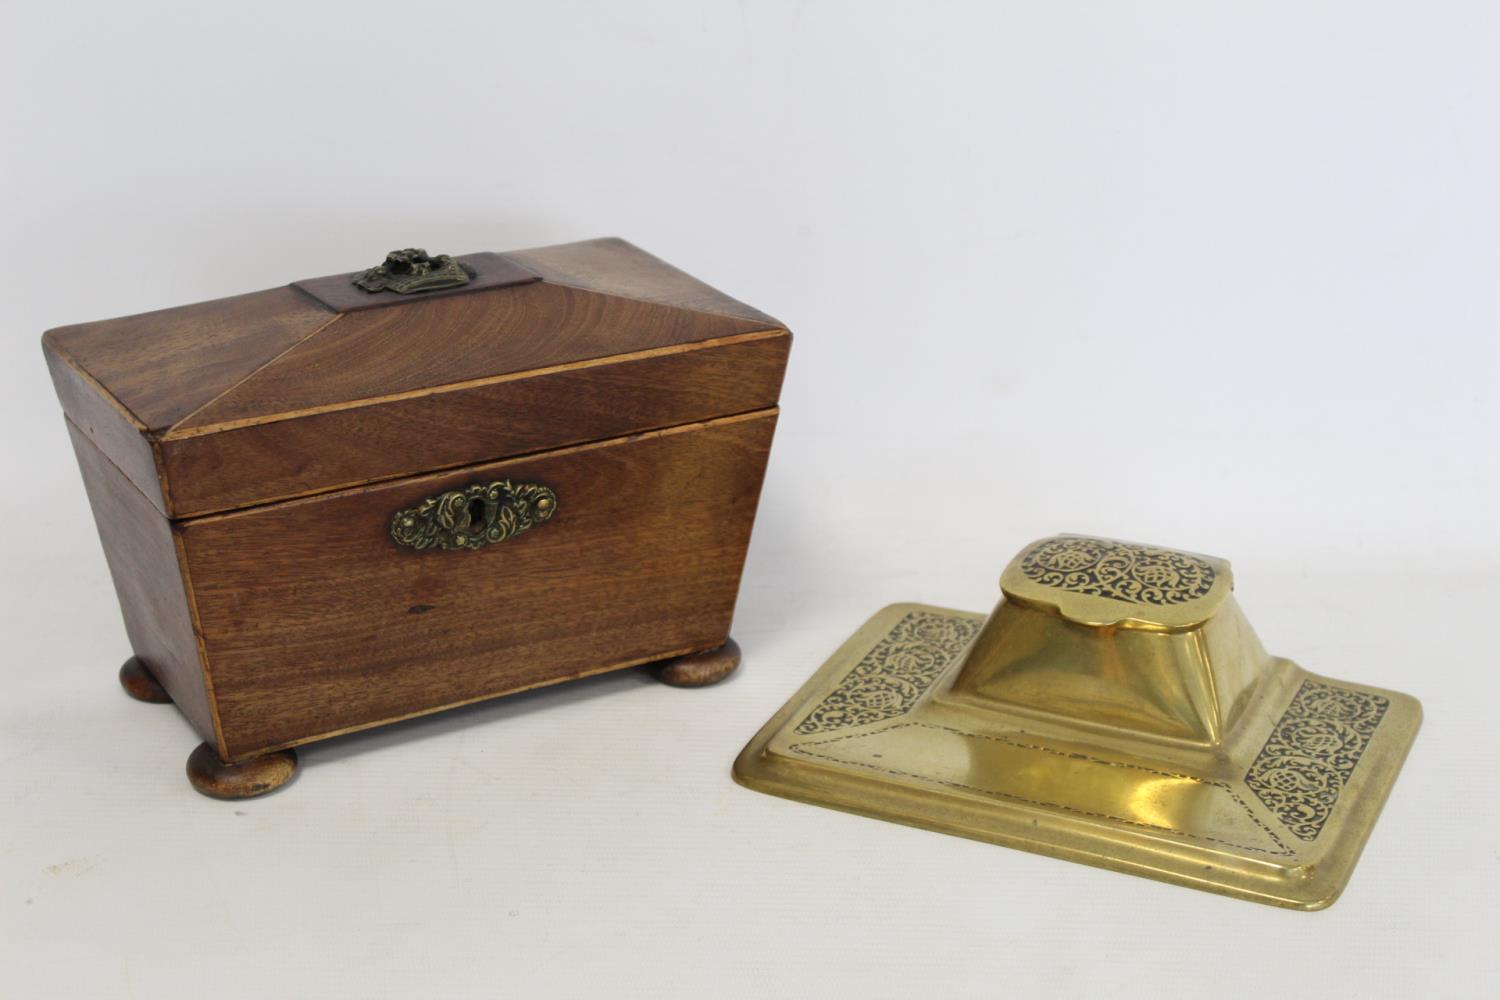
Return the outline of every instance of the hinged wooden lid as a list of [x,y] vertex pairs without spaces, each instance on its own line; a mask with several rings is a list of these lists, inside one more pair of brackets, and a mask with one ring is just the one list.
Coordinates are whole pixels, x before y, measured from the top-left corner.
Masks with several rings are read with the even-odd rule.
[[355,272],[221,300],[52,330],[42,342],[66,415],[170,518],[193,516],[775,406],[791,337],[781,324],[619,239],[605,239],[502,254],[478,254],[456,258],[473,275],[466,285],[412,295],[366,292],[354,285]]

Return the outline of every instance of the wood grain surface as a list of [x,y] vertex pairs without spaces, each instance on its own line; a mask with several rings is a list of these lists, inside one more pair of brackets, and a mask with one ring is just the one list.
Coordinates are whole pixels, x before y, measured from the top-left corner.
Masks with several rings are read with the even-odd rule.
[[[42,340],[63,409],[164,515],[180,519],[771,406],[776,402],[790,336],[780,324],[621,240],[598,240],[506,255],[478,254],[465,259],[494,263],[495,280],[542,274],[524,284],[444,291],[392,301],[388,307],[337,313],[292,286],[139,315],[54,329]],[[722,352],[689,358],[687,349]],[[314,279],[320,289],[334,279]]]
[[[525,283],[442,293],[341,313],[290,287],[48,332],[42,342],[93,505],[133,650],[223,761],[234,762],[319,738],[566,679],[724,647],[768,454],[791,337],[779,323],[617,239],[482,257],[543,276]],[[543,483],[558,492],[557,514],[520,536],[478,551],[411,551],[390,539],[391,515],[446,490],[504,478]]]
[[158,511],[166,512],[169,505],[164,493],[164,479],[159,469],[156,440],[145,426],[109,393],[59,351],[47,348],[45,355],[54,386],[68,420],[112,462]]
[[506,255],[550,282],[615,295],[749,320],[770,328],[785,327],[780,321],[726,294],[622,239],[610,237],[510,252]]
[[[180,529],[191,572],[206,654],[229,760],[538,685],[720,646],[727,636],[777,412],[768,410],[511,460],[184,522]],[[388,535],[391,514],[445,490],[504,479],[547,484],[558,493],[558,513],[515,538],[475,551],[415,551],[397,546]]]
[[175,512],[180,516],[205,514],[407,475],[767,408],[778,401],[791,338],[782,330],[566,366],[310,414],[297,419],[250,424],[210,434],[163,438],[158,445]]
[[131,316],[52,329],[44,335],[44,348],[60,351],[77,367],[86,372],[153,433],[167,429],[333,319],[338,315],[287,286]]
[[350,313],[298,344],[174,427],[173,435],[208,432],[247,421],[262,421],[352,403],[566,364],[766,330],[766,324],[539,282],[476,293],[414,300],[395,307]]
[[219,745],[210,695],[200,661],[192,611],[172,526],[76,426],[67,422],[123,616],[130,647],[206,741]]
[[169,489],[155,450],[158,437],[168,428],[337,316],[288,287],[275,289],[120,318],[57,328],[43,334],[43,349],[63,411],[143,493],[160,512],[172,512]]

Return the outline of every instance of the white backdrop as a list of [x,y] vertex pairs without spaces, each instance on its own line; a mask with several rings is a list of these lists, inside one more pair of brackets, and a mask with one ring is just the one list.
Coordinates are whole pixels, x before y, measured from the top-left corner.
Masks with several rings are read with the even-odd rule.
[[[1493,988],[1500,930],[1494,610],[1499,594],[1496,232],[1500,232],[1500,13],[1487,3],[761,4],[69,4],[5,2],[0,37],[5,309],[0,386],[5,421],[1,611],[9,644],[0,717],[0,996],[558,996],[1265,995],[1471,995]],[[114,685],[126,638],[36,337],[47,327],[237,293],[367,265],[396,245],[456,253],[620,235],[785,320],[798,336],[735,627],[747,665],[730,683],[696,693],[660,688],[632,671],[307,748],[296,785],[262,801],[219,804],[192,793],[180,770],[196,739],[174,711],[131,703]],[[987,610],[1003,563],[1028,540],[1057,530],[1095,533],[1215,553],[1234,560],[1241,602],[1268,647],[1324,674],[1415,693],[1426,705],[1425,727],[1343,900],[1322,914],[1291,913],[786,802],[733,786],[727,769],[741,746],[866,615],[897,599]]]

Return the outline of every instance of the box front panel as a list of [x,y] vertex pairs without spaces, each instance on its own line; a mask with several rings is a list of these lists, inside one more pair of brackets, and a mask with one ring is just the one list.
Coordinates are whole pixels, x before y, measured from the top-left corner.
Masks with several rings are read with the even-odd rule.
[[[234,758],[551,682],[719,645],[727,635],[776,417],[772,410],[187,522],[180,528],[194,584],[202,636],[227,749]],[[433,497],[502,481],[546,487],[556,495],[555,512],[513,536],[476,548],[415,550],[392,539],[392,517]]]
[[173,516],[192,517],[397,478],[430,469],[465,466],[497,456],[529,454],[634,433],[682,425],[776,406],[791,340],[786,332],[771,332],[623,358],[618,357],[426,393],[402,395],[283,420],[225,428],[212,433],[179,432],[160,441],[164,473],[170,484]]

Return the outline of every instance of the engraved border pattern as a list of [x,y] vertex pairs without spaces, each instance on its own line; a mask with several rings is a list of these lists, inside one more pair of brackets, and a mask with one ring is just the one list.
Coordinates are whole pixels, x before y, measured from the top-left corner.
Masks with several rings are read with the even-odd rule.
[[1391,703],[1381,695],[1307,680],[1303,682],[1248,771],[1244,782],[1257,797],[1299,840],[1316,840]]
[[1216,573],[1210,564],[1190,554],[1136,544],[1086,537],[1057,537],[1036,544],[1022,556],[1021,571],[1028,579],[1043,586],[1135,604],[1170,606],[1204,597],[1213,585]]
[[951,662],[964,651],[982,626],[980,621],[925,612],[910,612],[855,665],[836,687],[798,724],[794,732],[804,735],[878,722],[905,714]]

